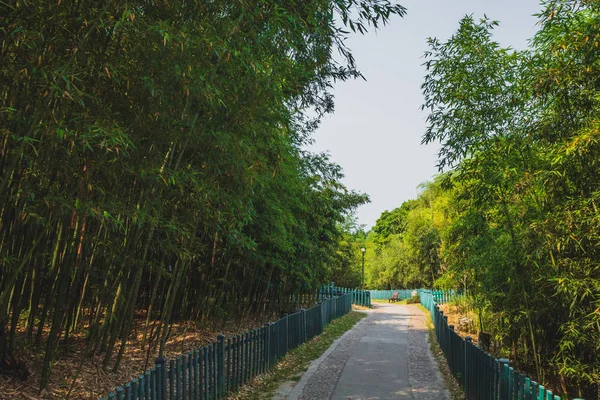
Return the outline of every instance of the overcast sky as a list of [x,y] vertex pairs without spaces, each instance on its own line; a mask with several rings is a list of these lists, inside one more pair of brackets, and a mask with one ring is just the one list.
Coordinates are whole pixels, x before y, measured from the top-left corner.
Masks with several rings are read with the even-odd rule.
[[459,21],[465,14],[472,14],[477,18],[487,16],[500,22],[500,26],[495,29],[494,39],[504,45],[523,50],[536,30],[537,18],[532,15],[542,10],[538,0],[399,0],[409,10],[404,18],[394,18],[390,24],[379,31],[365,36],[355,35],[348,42],[367,81],[360,80],[338,83],[335,87],[336,106],[334,114],[326,118],[316,134],[312,151],[328,151],[333,161],[342,166],[345,174],[344,182],[348,188],[369,194],[372,202],[357,209],[358,221],[370,229],[384,210],[391,210],[401,205],[403,201],[416,197],[417,186],[436,174],[437,145],[420,145],[421,138],[425,130],[426,113],[419,110],[422,100],[420,88],[425,72],[422,62],[428,36],[445,41],[457,30]]

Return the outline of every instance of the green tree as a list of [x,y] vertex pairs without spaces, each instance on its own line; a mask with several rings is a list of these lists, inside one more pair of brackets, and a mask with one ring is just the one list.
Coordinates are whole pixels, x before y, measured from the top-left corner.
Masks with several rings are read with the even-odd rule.
[[424,108],[430,112],[425,142],[438,141],[442,144],[439,166],[445,168],[451,167],[451,224],[442,234],[441,258],[453,280],[461,277],[479,299],[481,307],[489,307],[504,323],[502,338],[520,367],[534,365],[536,378],[542,382],[561,382],[557,390],[566,395],[594,397],[598,390],[598,350],[597,309],[600,297],[596,264],[596,206],[598,189],[597,90],[596,80],[600,10],[596,2],[546,1],[540,14],[540,29],[532,40],[530,49],[520,52],[502,48],[490,38],[495,23],[485,19],[477,23],[470,16],[462,20],[458,32],[445,43],[432,38],[426,62],[428,70],[423,87],[425,98]]
[[45,388],[60,343],[68,343],[73,331],[86,330],[89,345],[85,356],[104,354],[103,368],[119,368],[137,310],[146,313],[144,344],[150,346],[147,354],[162,354],[172,322],[238,314],[245,315],[290,294],[304,293],[330,278],[327,263],[334,257],[340,235],[337,224],[367,197],[347,190],[340,182],[342,170],[322,155],[307,154],[303,149],[325,113],[333,111],[332,82],[361,76],[346,42],[349,34],[379,27],[406,10],[386,0],[225,2],[87,2],[66,0],[61,2],[0,2],[0,80],[0,369],[11,363],[17,329],[23,316],[28,340],[46,348],[40,386]]

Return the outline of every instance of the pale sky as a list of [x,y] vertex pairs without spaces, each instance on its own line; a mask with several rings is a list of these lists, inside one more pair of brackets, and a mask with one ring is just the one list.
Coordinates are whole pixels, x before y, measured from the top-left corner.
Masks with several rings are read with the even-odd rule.
[[420,145],[426,125],[426,113],[421,111],[422,97],[420,88],[425,72],[422,55],[427,48],[426,37],[436,37],[445,42],[457,29],[459,21],[465,14],[473,14],[476,19],[486,16],[501,23],[495,30],[494,39],[504,45],[523,50],[536,30],[537,18],[532,15],[542,10],[538,0],[399,0],[408,10],[405,18],[394,18],[389,25],[375,33],[371,32],[365,36],[355,35],[348,42],[360,69],[368,81],[358,80],[338,83],[335,87],[335,113],[327,117],[314,136],[315,144],[309,148],[315,152],[328,151],[332,159],[343,168],[345,175],[343,182],[348,188],[369,194],[372,202],[357,209],[358,221],[369,229],[384,210],[391,210],[401,205],[403,201],[416,197],[417,186],[437,173],[436,165],[438,145]]

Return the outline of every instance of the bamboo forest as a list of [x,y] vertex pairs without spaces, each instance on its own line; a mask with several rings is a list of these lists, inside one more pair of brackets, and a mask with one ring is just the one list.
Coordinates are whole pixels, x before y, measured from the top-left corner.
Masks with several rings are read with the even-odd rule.
[[97,398],[148,368],[155,358],[172,356],[186,340],[214,341],[213,333],[253,327],[318,303],[322,287],[333,282],[346,293],[356,289],[440,289],[463,293],[458,304],[472,315],[478,330],[490,333],[494,357],[508,357],[513,366],[564,398],[600,399],[600,60],[600,1],[545,0],[540,3],[536,30],[525,49],[517,50],[494,41],[493,33],[499,23],[490,17],[465,15],[450,37],[430,37],[423,60],[422,107],[427,119],[418,141],[439,146],[436,175],[419,186],[416,199],[396,199],[397,208],[382,213],[373,227],[362,226],[355,211],[370,200],[369,195],[344,185],[344,170],[328,154],[308,150],[325,118],[335,112],[335,83],[364,78],[348,40],[405,21],[411,7],[388,0],[139,1],[0,0],[0,398]]

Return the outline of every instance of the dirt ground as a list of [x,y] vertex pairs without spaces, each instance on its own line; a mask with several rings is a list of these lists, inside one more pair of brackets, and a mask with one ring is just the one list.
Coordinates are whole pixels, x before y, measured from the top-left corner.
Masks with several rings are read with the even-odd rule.
[[[456,333],[462,337],[470,336],[474,344],[478,345],[478,338],[477,319],[475,313],[471,312],[466,312],[462,310],[457,306],[453,304],[443,304],[439,306],[440,310],[444,312],[444,315],[448,317],[448,325],[454,325]],[[462,318],[468,318],[472,320],[472,324],[470,325],[470,329],[464,330],[459,329],[459,320]]]
[[[117,346],[107,372],[102,370],[103,355],[82,359],[83,351],[85,347],[85,333],[74,334],[68,345],[63,346],[53,365],[50,383],[41,394],[39,390],[41,367],[43,360],[43,350],[23,343],[23,331],[18,333],[15,355],[20,361],[25,363],[29,371],[29,379],[25,381],[0,376],[0,400],[12,400],[23,399],[30,400],[63,399],[97,399],[101,396],[106,396],[108,392],[134,378],[153,365],[155,354],[148,356],[149,363],[146,367],[147,352],[141,349],[142,334],[145,321],[142,317],[136,321],[135,337],[130,338],[118,372],[111,371],[118,348]],[[217,336],[222,333],[228,337],[260,326],[273,318],[265,317],[248,319],[242,322],[229,322],[215,321],[211,326],[197,327],[190,323],[174,324],[170,338],[166,346],[165,356],[169,359],[188,351],[199,348],[206,344],[215,341]]]

